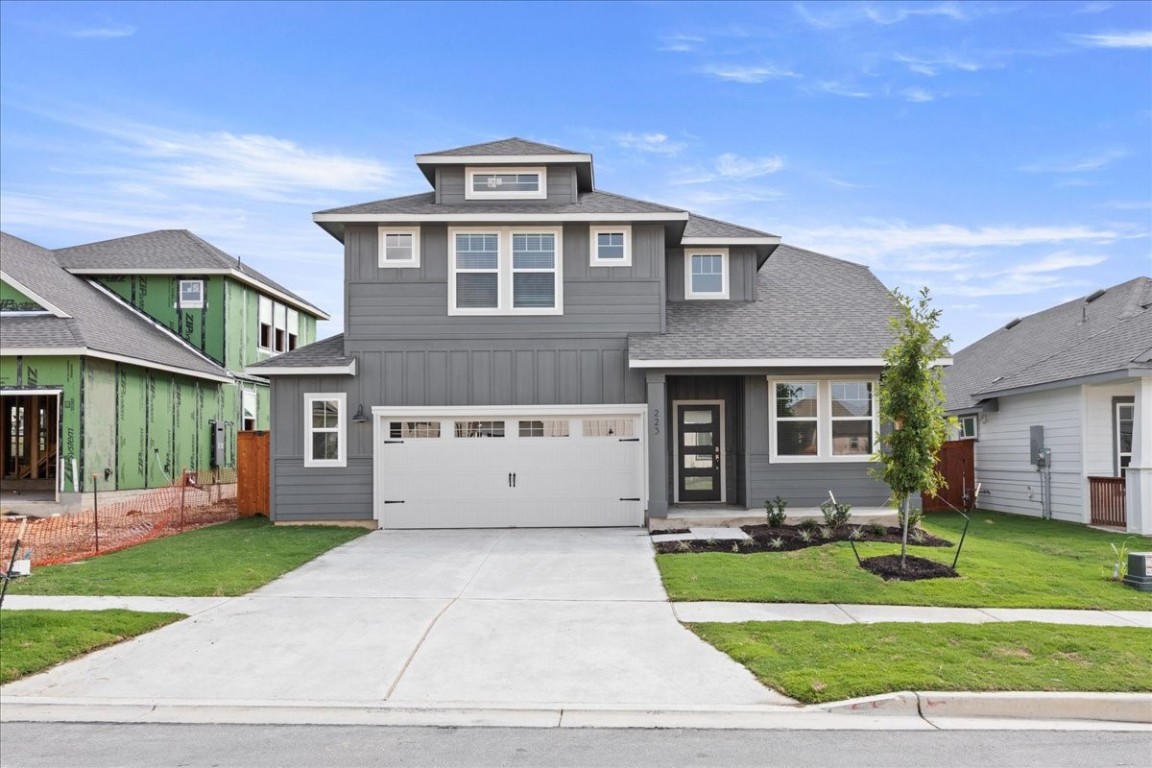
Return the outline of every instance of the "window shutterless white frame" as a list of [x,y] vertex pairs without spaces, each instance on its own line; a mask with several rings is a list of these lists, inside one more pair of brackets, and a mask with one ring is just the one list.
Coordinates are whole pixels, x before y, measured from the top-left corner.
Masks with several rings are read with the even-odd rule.
[[[817,400],[817,453],[812,455],[781,455],[778,451],[777,423],[780,419],[777,412],[776,385],[801,381],[808,382],[815,380],[809,377],[795,377],[789,378],[769,379],[769,438],[771,463],[856,463],[872,461],[872,454],[833,455],[832,404],[831,381],[870,383],[872,393],[871,416],[873,452],[879,435],[878,400],[878,382],[873,379],[857,377],[843,377],[816,379],[818,389]],[[797,421],[812,421],[809,417],[796,417]],[[866,417],[856,417],[861,421]]]
[[[347,420],[346,393],[305,393],[304,398],[304,431],[303,462],[305,467],[345,467],[347,455]],[[313,451],[313,435],[322,433],[337,435],[337,455],[335,459],[315,458]],[[327,401],[334,403],[337,410],[335,426],[326,425],[319,427],[313,425],[313,403]]]
[[[465,200],[492,199],[547,199],[547,175],[545,166],[527,167],[505,167],[478,166],[465,168]],[[499,186],[486,186],[478,191],[475,187],[476,176],[498,176],[509,175],[536,175],[538,182],[536,190],[503,191]]]
[[958,416],[958,430],[957,439],[969,439],[974,440],[978,438],[978,417],[974,414]]
[[[420,227],[401,228],[391,227],[378,227],[378,267],[383,268],[418,268],[420,264]],[[408,246],[407,256],[402,258],[403,247],[406,242]]]
[[[513,315],[534,316],[563,314],[563,230],[558,227],[512,227],[492,228],[450,227],[448,233],[448,306],[447,311],[449,316],[476,316]],[[513,269],[512,242],[513,236],[522,234],[550,234],[554,236],[554,269]],[[498,297],[496,307],[457,307],[457,273],[493,273],[497,273]],[[457,235],[496,235],[498,239],[498,257],[496,270],[487,269],[457,268]],[[514,307],[513,275],[525,273],[554,273],[554,307]]]
[[[722,300],[729,298],[729,250],[725,248],[697,248],[684,250],[684,297],[689,300],[716,299]],[[693,285],[693,257],[703,257],[706,256],[719,256],[721,260],[721,291],[695,291]]]
[[1122,451],[1121,438],[1121,422],[1128,422],[1135,440],[1135,405],[1131,402],[1116,402],[1115,407],[1114,464],[1117,476],[1124,476],[1126,467],[1122,461],[1126,458],[1131,462],[1132,453],[1131,448],[1127,451]]
[[273,316],[273,303],[271,299],[261,295],[258,299],[258,322],[257,327],[258,347],[263,350],[271,351],[274,347]]
[[[590,226],[590,266],[632,266],[632,235],[631,226]],[[601,257],[600,235],[622,235],[622,241],[623,253],[621,257]]]
[[204,291],[204,280],[180,280],[178,286],[178,298],[177,307],[181,309],[187,309],[202,308],[205,306]]

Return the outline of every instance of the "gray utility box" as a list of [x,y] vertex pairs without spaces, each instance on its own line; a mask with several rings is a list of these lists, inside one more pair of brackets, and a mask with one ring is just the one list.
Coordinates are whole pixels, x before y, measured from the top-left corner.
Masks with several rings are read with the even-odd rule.
[[1142,592],[1152,592],[1152,552],[1129,552],[1128,557],[1128,571],[1122,582]]

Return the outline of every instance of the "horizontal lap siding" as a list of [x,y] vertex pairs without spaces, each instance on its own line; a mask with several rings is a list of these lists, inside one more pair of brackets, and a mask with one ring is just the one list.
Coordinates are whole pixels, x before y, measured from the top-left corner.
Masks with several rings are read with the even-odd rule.
[[1054,518],[1078,522],[1087,522],[1081,456],[1080,387],[1069,387],[1063,389],[999,398],[999,411],[987,413],[979,428],[975,454],[976,481],[983,484],[979,505],[990,510],[1037,516],[1041,516],[1040,474],[1030,462],[1030,425],[1044,425],[1045,446],[1052,450],[1052,510]]
[[1116,476],[1117,472],[1115,453],[1115,398],[1126,398],[1128,402],[1134,401],[1136,390],[1134,382],[1104,386],[1088,386],[1084,387],[1085,403],[1085,450],[1086,476]]
[[[301,458],[272,457],[272,518],[278,522],[340,520],[371,520],[373,516],[372,482],[373,464],[371,457],[349,458],[346,468],[305,468]],[[366,424],[363,429],[370,432]]]
[[749,508],[762,507],[765,500],[779,495],[794,507],[815,507],[828,500],[830,490],[841,501],[857,506],[882,506],[888,503],[890,492],[887,485],[870,477],[869,470],[875,466],[871,463],[818,463],[772,464],[766,454],[749,455],[750,493]]

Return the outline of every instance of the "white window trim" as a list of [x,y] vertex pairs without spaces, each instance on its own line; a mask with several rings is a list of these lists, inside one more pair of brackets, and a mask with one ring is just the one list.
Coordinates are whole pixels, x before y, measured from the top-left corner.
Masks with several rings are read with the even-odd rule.
[[[418,268],[420,264],[420,227],[378,227],[378,267],[383,268]],[[412,254],[410,258],[405,260],[386,260],[386,235],[412,235]]]
[[[878,381],[867,377],[854,376],[823,378],[797,376],[795,377],[769,378],[769,406],[770,410],[769,429],[770,463],[864,463],[872,460],[872,454],[856,455],[832,455],[832,407],[831,384],[835,381],[857,381],[870,383],[872,387],[872,414],[873,448],[875,449],[879,435],[878,398]],[[815,381],[818,387],[817,402],[817,441],[818,453],[814,455],[782,455],[778,454],[776,384],[803,380]],[[852,420],[845,417],[840,420]]]
[[[347,454],[347,398],[346,393],[305,393],[304,398],[304,428],[303,463],[305,467],[334,467],[341,468],[346,466]],[[338,415],[336,431],[338,438],[338,459],[316,459],[311,456],[312,436],[316,430],[312,426],[312,404],[319,400],[335,400],[338,404]]]
[[[563,229],[559,227],[503,227],[497,228],[465,227],[450,227],[448,231],[448,316],[546,316],[563,314]],[[512,234],[551,234],[555,236],[555,306],[551,308],[516,308],[512,306],[513,297]],[[494,234],[498,236],[498,297],[497,306],[493,308],[457,308],[456,303],[456,234]],[[515,270],[519,272],[546,272],[550,270]]]
[[[957,426],[957,439],[966,440],[977,440],[979,433],[979,419],[977,414],[965,414],[957,417],[958,428]],[[973,427],[972,435],[964,435],[964,421],[971,420]]]
[[[547,199],[547,170],[546,166],[518,167],[475,166],[465,168],[465,200],[502,199]],[[474,191],[473,186],[473,177],[477,174],[525,174],[536,173],[540,181],[538,191]]]
[[[590,226],[590,266],[628,267],[632,266],[632,226],[626,225],[622,226]],[[624,236],[623,255],[622,259],[601,259],[599,255],[598,234],[613,234],[622,232]]]
[[[686,300],[728,300],[730,293],[730,275],[729,248],[697,248],[684,250],[684,295]],[[722,291],[718,293],[703,293],[692,291],[692,258],[696,255],[722,255]]]
[[1133,426],[1133,442],[1136,438],[1135,402],[1114,402],[1113,453],[1113,460],[1117,476],[1124,476],[1124,468],[1121,463],[1122,458],[1127,456],[1131,464],[1132,451],[1124,452],[1120,451],[1120,429],[1119,429],[1121,418],[1120,414],[1122,409],[1131,409]]
[[[177,309],[199,309],[205,307],[205,281],[201,279],[194,279],[190,280],[178,280]],[[195,283],[200,285],[200,301],[186,301],[183,299],[184,287],[187,284],[192,284]]]

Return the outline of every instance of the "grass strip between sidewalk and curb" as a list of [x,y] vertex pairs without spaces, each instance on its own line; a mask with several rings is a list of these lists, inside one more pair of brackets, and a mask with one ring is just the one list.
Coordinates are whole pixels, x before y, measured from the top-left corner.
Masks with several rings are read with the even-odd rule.
[[1051,625],[1027,622],[976,625],[887,623],[863,625],[836,625],[819,622],[688,623],[693,632],[752,671],[762,683],[803,703],[821,703],[907,690],[976,691],[1152,692],[1152,656],[1147,651],[1152,632],[1139,628]]
[[64,611],[40,610],[0,611],[0,685],[36,673],[103,647],[110,646],[184,618],[181,613],[147,613],[115,609],[98,611]]
[[[832,543],[796,551],[748,554],[692,553],[658,555],[656,559],[668,594],[673,601],[707,601],[874,604],[955,607],[1100,609],[1104,610],[1152,610],[1152,593],[1141,593],[1109,578],[1115,558],[1111,545],[1137,551],[1152,550],[1152,538],[1093,530],[1081,525],[977,510],[956,566],[961,577],[910,581],[886,581],[858,566],[849,543]],[[964,521],[958,514],[929,515],[922,526],[929,532],[958,544]],[[956,548],[909,547],[911,554],[951,564]],[[857,544],[861,558],[899,552],[899,544]]]
[[247,593],[300,566],[329,550],[369,532],[364,528],[324,526],[274,526],[263,517],[238,520],[148,542],[135,547],[73,563],[34,568],[32,576],[11,583],[10,594],[37,595],[170,596],[175,597],[208,596],[233,596]]

